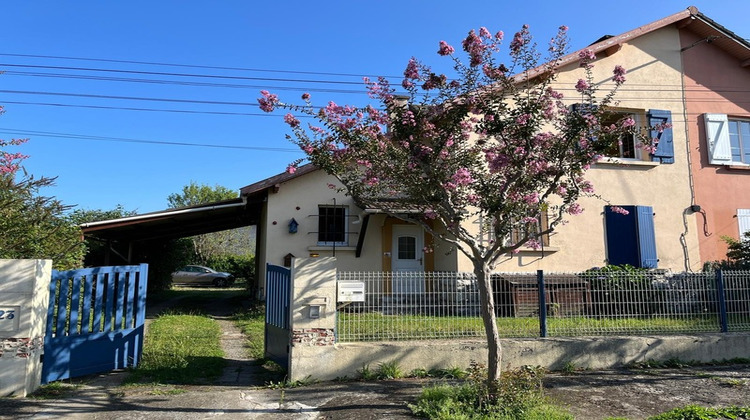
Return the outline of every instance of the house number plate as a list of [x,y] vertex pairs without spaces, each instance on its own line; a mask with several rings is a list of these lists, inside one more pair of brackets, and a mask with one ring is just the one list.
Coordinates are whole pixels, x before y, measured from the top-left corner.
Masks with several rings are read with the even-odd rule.
[[17,331],[19,326],[20,306],[0,306],[0,332],[6,332]]

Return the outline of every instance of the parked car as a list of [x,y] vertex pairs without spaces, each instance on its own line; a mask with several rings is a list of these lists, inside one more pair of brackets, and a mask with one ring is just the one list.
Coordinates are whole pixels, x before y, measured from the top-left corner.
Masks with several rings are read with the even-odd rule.
[[195,265],[188,265],[171,274],[173,284],[200,285],[212,285],[218,287],[226,287],[234,283],[235,279],[233,275],[229,273],[217,271],[207,267]]

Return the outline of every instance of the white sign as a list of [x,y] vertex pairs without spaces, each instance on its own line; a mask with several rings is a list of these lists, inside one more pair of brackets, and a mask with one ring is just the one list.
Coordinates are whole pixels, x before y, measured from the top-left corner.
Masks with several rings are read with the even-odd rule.
[[19,327],[20,306],[0,306],[0,332],[10,332],[17,331]]

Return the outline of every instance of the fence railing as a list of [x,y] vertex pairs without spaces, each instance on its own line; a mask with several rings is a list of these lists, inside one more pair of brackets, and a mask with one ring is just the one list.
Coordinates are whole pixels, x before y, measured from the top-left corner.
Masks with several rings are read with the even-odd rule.
[[[750,331],[750,272],[678,273],[590,270],[584,273],[496,273],[491,278],[498,326],[502,337],[631,335]],[[485,337],[484,328],[480,317],[479,294],[475,276],[471,273],[439,272],[338,272],[338,281],[359,281],[365,283],[365,302],[339,303],[337,314],[337,339],[341,342],[476,337]]]

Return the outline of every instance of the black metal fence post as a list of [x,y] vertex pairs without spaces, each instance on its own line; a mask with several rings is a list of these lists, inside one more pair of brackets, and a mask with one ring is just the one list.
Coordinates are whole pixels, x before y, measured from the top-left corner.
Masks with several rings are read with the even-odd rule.
[[716,271],[716,277],[717,295],[719,310],[719,317],[721,332],[725,333],[728,332],[728,325],[726,301],[724,286],[723,274],[720,269]]
[[547,337],[547,322],[546,297],[543,270],[537,270],[538,289],[539,293],[538,301],[539,305],[540,336],[541,337]]

